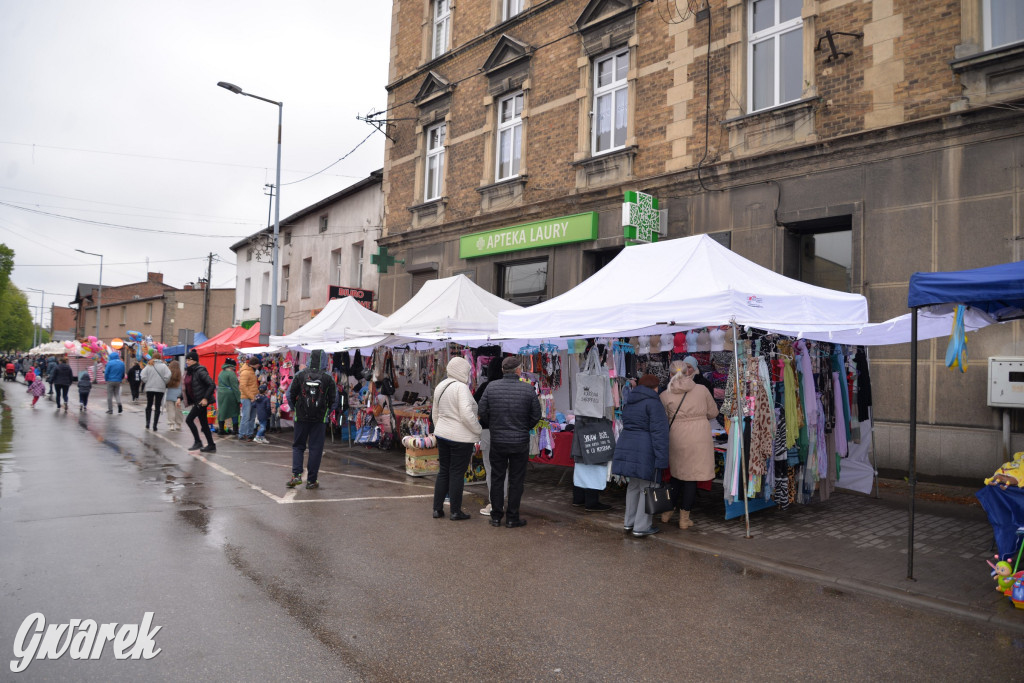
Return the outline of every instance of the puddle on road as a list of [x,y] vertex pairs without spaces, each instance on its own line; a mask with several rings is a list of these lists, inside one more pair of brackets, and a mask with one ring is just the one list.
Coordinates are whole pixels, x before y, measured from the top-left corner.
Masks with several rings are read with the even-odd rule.
[[[10,407],[4,402],[2,404],[0,412],[0,497],[3,497],[3,485],[5,482],[5,475],[9,475],[13,470],[15,459],[11,454],[11,445],[13,438],[13,416]],[[0,401],[6,400],[6,392],[0,387]]]

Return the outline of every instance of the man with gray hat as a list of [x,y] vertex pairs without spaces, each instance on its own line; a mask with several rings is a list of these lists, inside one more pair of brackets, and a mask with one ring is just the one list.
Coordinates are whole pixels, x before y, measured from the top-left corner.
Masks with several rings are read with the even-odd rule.
[[309,365],[295,376],[288,390],[289,403],[294,413],[293,464],[293,477],[286,485],[292,489],[302,483],[304,452],[308,444],[309,452],[306,485],[307,490],[319,488],[318,473],[321,462],[325,438],[326,418],[336,399],[337,388],[333,379],[327,371],[327,354],[321,350],[315,350],[311,353]]
[[[520,518],[519,512],[529,454],[530,432],[540,420],[542,412],[539,400],[532,386],[527,382],[520,380],[521,367],[519,358],[511,355],[502,361],[502,378],[488,383],[479,402],[478,415],[481,425],[490,430],[491,442],[490,460],[492,469],[490,489],[491,515],[491,526],[499,527],[504,515],[506,528],[524,527],[527,522]],[[506,472],[509,478],[507,514],[504,487]]]

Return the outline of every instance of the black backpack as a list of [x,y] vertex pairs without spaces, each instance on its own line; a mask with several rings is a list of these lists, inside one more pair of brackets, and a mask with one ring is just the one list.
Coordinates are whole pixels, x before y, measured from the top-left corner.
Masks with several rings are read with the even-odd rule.
[[322,417],[326,412],[328,408],[327,403],[327,387],[322,373],[308,373],[304,379],[300,394],[300,399],[308,417]]

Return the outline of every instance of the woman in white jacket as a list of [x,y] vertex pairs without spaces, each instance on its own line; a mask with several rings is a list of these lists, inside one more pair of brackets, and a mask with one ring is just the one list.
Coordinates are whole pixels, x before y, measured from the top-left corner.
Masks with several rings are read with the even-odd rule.
[[432,415],[439,456],[439,471],[436,479],[433,503],[433,518],[444,517],[443,505],[446,494],[450,501],[450,520],[463,520],[471,517],[462,511],[464,476],[482,430],[477,415],[477,406],[468,385],[471,374],[471,365],[463,357],[453,357],[447,365],[447,378],[436,386],[433,398]]
[[152,357],[148,355],[144,358],[147,364],[141,373],[141,381],[145,386],[147,401],[146,414],[146,429],[150,429],[152,418],[152,430],[157,432],[162,403],[166,390],[166,385],[171,375],[170,370],[160,357]]

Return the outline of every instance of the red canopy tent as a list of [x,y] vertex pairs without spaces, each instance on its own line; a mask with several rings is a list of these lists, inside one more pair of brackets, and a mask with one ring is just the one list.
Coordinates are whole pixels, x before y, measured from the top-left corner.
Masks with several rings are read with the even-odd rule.
[[248,329],[240,326],[229,328],[216,335],[194,348],[199,356],[199,361],[207,370],[215,382],[218,372],[218,366],[227,358],[237,359],[236,349],[259,346],[260,325],[257,323]]

